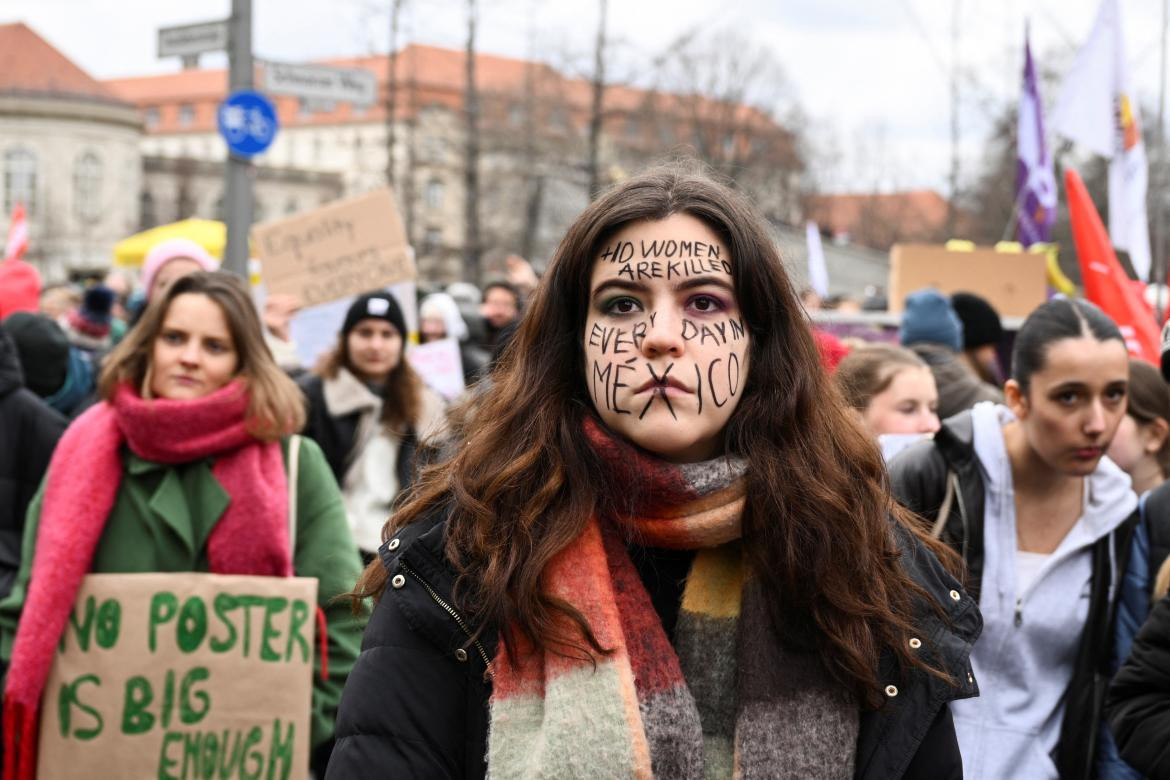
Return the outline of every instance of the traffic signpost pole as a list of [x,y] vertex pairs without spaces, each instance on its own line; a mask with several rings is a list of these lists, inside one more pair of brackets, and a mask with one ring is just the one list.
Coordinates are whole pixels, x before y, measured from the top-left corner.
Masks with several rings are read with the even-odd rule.
[[[253,171],[250,159],[233,151],[229,145],[225,177],[225,214],[227,237],[222,268],[248,280],[248,237],[254,214],[252,179]],[[229,93],[253,88],[252,33],[252,0],[232,0],[229,42]]]

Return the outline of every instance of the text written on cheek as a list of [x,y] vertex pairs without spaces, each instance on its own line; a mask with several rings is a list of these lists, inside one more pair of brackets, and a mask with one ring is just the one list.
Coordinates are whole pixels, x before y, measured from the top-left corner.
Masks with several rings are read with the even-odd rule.
[[[589,346],[600,348],[603,355],[610,354],[618,355],[627,354],[640,350],[647,331],[647,323],[640,321],[629,327],[610,327],[594,322],[591,327],[588,342]],[[745,331],[741,320],[733,317],[724,321],[697,324],[687,318],[682,321],[681,336],[684,341],[698,340],[700,346],[709,343],[723,345],[739,341],[744,337]]]

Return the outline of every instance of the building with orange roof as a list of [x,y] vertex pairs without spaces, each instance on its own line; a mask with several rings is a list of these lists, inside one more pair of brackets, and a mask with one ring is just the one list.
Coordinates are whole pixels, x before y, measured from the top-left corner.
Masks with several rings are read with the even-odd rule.
[[[413,43],[396,54],[392,80],[387,55],[337,59],[320,64],[369,70],[377,76],[379,97],[375,106],[315,102],[275,96],[281,129],[272,147],[254,160],[263,170],[295,172],[301,184],[273,182],[270,192],[257,191],[258,221],[306,209],[334,196],[315,176],[337,176],[341,194],[356,194],[387,184],[388,160],[392,159],[395,188],[423,279],[449,281],[461,278],[464,247],[465,52]],[[480,243],[487,275],[501,267],[504,256],[518,250],[539,264],[551,254],[568,224],[588,202],[587,138],[593,85],[540,63],[482,53],[476,55],[476,81],[480,99]],[[791,221],[799,217],[798,184],[801,168],[792,135],[759,110],[695,95],[678,95],[611,84],[605,88],[600,168],[608,180],[618,179],[660,157],[697,154],[737,180],[772,218]],[[141,144],[145,170],[142,194],[145,221],[214,215],[223,185],[213,177],[189,176],[186,185],[175,184],[175,170],[189,160],[201,166],[222,165],[226,149],[216,130],[216,106],[227,94],[227,72],[210,69],[105,81],[104,86],[140,111],[144,128]],[[256,84],[263,84],[260,62]]]
[[822,231],[839,240],[875,249],[887,250],[896,243],[937,243],[953,237],[947,235],[948,201],[934,190],[912,190],[886,193],[855,193],[819,195],[810,197],[806,204],[807,218],[815,221]]
[[112,244],[137,228],[139,221],[138,199],[140,190],[142,122],[138,111],[107,86],[94,79],[24,23],[0,24],[0,167],[3,189],[0,193],[0,230],[6,231],[16,203],[24,203],[28,217],[30,241],[26,259],[38,266],[46,280],[62,279],[70,270],[108,267]]

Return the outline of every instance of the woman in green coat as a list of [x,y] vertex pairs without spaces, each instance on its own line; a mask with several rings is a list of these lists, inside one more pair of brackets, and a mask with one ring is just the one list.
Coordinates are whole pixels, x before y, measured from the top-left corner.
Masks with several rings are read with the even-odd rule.
[[[3,715],[5,777],[31,777],[35,772],[40,703],[56,645],[62,636],[82,579],[86,573],[196,572],[317,578],[319,609],[311,721],[312,766],[320,775],[328,759],[338,698],[359,648],[362,627],[334,597],[351,590],[360,572],[360,560],[335,482],[317,444],[289,434],[303,426],[303,407],[296,385],[279,370],[264,344],[260,323],[245,285],[229,274],[199,271],[176,282],[107,358],[100,385],[102,401],[76,420],[62,438],[40,490],[29,508],[20,568],[13,592],[0,603],[0,658],[7,667]],[[289,487],[289,462],[297,462],[295,486]]]

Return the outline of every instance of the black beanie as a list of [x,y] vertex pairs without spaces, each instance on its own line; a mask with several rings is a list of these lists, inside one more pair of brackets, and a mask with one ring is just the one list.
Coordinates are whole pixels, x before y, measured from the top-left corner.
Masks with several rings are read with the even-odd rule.
[[394,325],[404,340],[407,336],[407,330],[403,314],[399,305],[396,300],[391,294],[384,292],[374,292],[365,294],[357,298],[347,311],[341,333],[345,337],[363,319],[380,319]]
[[65,333],[57,323],[43,315],[26,312],[16,312],[5,318],[1,326],[15,344],[20,360],[26,387],[41,398],[48,397],[60,390],[65,383],[69,358],[70,345]]
[[957,292],[951,296],[952,306],[963,324],[963,349],[972,349],[987,345],[998,346],[1003,339],[1004,333],[999,315],[987,300],[973,293]]

